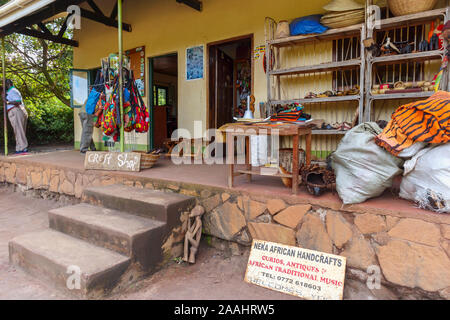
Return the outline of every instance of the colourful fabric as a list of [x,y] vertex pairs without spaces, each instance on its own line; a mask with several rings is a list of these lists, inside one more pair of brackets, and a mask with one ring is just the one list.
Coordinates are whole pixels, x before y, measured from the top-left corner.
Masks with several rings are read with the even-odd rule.
[[270,120],[274,122],[279,121],[295,122],[296,121],[304,121],[307,119],[303,117],[303,106],[298,105],[288,110],[277,113],[272,116]]
[[403,150],[411,146],[418,141],[433,144],[442,143],[446,143],[450,141],[450,92],[439,91],[428,99],[407,104],[400,107],[392,114],[390,121],[382,133],[378,135],[375,139],[376,144],[385,149],[392,154],[396,156]]

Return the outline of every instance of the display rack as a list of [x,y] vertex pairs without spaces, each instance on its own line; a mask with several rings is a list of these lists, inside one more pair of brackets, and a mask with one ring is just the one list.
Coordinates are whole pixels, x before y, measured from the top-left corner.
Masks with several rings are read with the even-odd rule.
[[[361,42],[365,33],[365,24],[358,24],[344,28],[334,29],[330,29],[322,34],[318,34],[294,36],[278,39],[274,37],[276,27],[274,23],[266,20],[266,59],[267,93],[268,91],[267,103],[272,115],[274,106],[296,103],[300,103],[306,105],[312,104],[335,103],[338,108],[339,102],[350,101],[354,101],[358,103],[359,122],[363,119],[364,95],[364,73],[365,67],[364,48]],[[291,97],[287,99],[281,99],[281,77],[304,74],[316,75],[336,71],[348,70],[355,69],[359,71],[359,80],[356,84],[360,87],[359,94],[343,96],[336,96],[316,98],[311,98]],[[313,65],[299,66],[284,69],[280,68],[280,50],[287,47],[294,48],[298,46],[319,41],[323,41],[342,40],[350,37],[358,37],[360,48],[359,57],[349,59],[340,61],[327,62]],[[343,135],[346,131],[334,130],[313,130],[313,135]],[[272,96],[272,85],[275,85],[275,94]]]
[[[430,97],[435,91],[410,92],[402,93],[378,94],[372,94],[371,89],[376,82],[376,70],[382,66],[395,65],[406,63],[413,63],[415,67],[419,62],[438,60],[442,61],[446,53],[446,44],[442,50],[438,50],[419,52],[414,52],[407,54],[400,54],[376,57],[372,56],[370,51],[365,52],[367,68],[366,81],[366,93],[364,119],[366,121],[373,121],[378,120],[373,118],[374,105],[374,101],[380,100],[415,99],[422,99]],[[420,26],[424,33],[425,25],[439,18],[446,22],[449,16],[449,6],[445,8],[432,10],[415,14],[387,18],[380,21],[379,28],[374,30],[367,29],[367,37],[376,39],[377,35],[381,36],[390,31],[397,32],[402,29]],[[449,90],[450,72],[447,72],[447,81],[441,81],[442,89]],[[414,49],[417,49],[417,43],[414,43]],[[406,75],[406,79],[410,75]],[[431,79],[426,80],[431,82]]]

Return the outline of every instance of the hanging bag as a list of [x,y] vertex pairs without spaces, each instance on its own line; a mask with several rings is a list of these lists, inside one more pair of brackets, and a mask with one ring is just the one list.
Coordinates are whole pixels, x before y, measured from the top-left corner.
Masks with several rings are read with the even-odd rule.
[[90,114],[94,114],[96,107],[101,95],[101,91],[100,87],[103,81],[103,79],[102,75],[100,71],[98,71],[96,77],[96,79],[89,94],[86,104],[85,109],[86,109],[86,113]]

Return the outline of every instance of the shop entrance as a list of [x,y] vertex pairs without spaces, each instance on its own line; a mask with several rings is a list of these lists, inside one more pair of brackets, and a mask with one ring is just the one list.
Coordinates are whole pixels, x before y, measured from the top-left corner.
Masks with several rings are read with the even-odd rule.
[[253,34],[241,37],[235,38],[208,44],[208,55],[209,59],[208,68],[209,85],[208,128],[218,128],[227,123],[233,122],[233,117],[242,117],[246,108],[246,102],[247,96],[252,94],[253,90],[253,72],[251,55],[253,44]]
[[152,130],[149,135],[149,144],[151,149],[162,148],[165,140],[171,138],[172,134],[178,127],[178,53],[174,53],[156,57],[149,58],[149,67],[150,87],[149,104],[151,111]]

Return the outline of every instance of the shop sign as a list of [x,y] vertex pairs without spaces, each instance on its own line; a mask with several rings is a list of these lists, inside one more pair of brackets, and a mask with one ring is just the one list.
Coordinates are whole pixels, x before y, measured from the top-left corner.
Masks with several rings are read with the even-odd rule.
[[94,152],[86,152],[85,159],[85,169],[98,170],[119,171],[140,172],[141,153],[103,152],[92,151]]
[[344,257],[321,252],[269,242],[258,240],[253,240],[251,251],[248,262],[245,278],[246,282],[284,293],[310,300],[342,300],[345,276],[346,258]]

